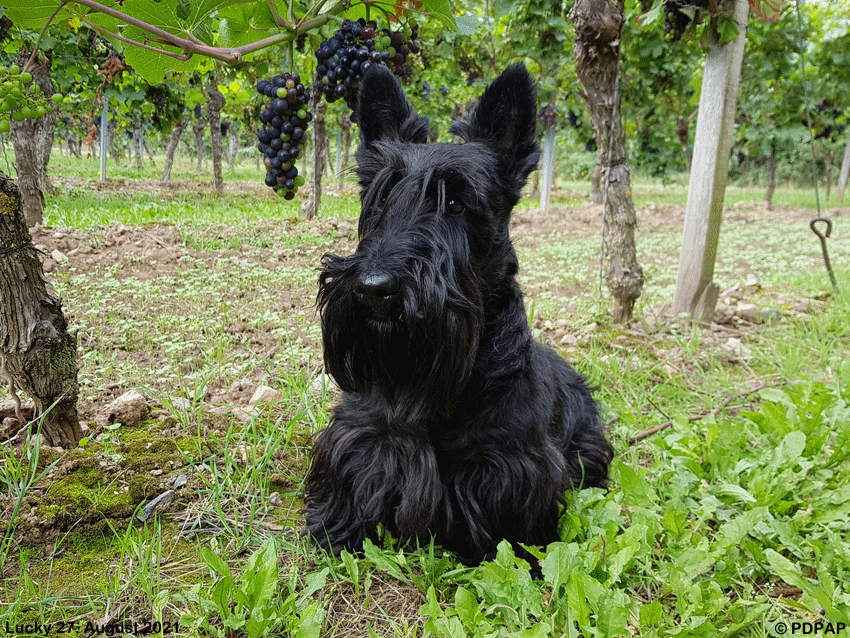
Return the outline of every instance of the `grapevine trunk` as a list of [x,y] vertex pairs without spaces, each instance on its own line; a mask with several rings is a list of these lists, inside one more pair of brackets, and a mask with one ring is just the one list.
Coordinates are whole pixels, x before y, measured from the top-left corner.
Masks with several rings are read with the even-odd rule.
[[44,415],[42,435],[49,446],[76,447],[82,437],[76,407],[78,395],[76,337],[68,333],[60,299],[48,293],[36,249],[32,245],[30,235],[23,217],[21,195],[14,181],[0,173],[0,359],[6,382],[23,391],[33,399],[35,415]]
[[614,299],[613,316],[615,323],[624,323],[630,320],[635,302],[642,290],[643,272],[637,261],[634,238],[636,225],[635,209],[631,197],[630,172],[626,160],[625,136],[620,109],[621,100],[618,90],[619,42],[624,16],[624,6],[621,0],[610,2],[603,0],[577,0],[569,16],[575,26],[576,70],[584,89],[583,94],[587,104],[597,144],[597,168],[593,178],[602,184],[604,193],[607,172],[607,194],[603,213],[604,237],[603,257],[606,284]]

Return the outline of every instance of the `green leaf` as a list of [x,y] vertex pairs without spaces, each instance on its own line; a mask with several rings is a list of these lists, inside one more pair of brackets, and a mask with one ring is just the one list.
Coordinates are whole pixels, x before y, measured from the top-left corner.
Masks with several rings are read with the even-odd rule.
[[836,617],[838,613],[829,596],[821,588],[814,585],[807,579],[803,577],[798,567],[789,560],[772,549],[767,548],[764,553],[769,563],[775,574],[781,578],[785,583],[798,587],[817,601],[820,606],[826,611],[829,617]]
[[723,551],[734,545],[738,545],[757,525],[770,518],[770,513],[767,507],[758,507],[744,513],[723,524],[718,533],[716,539],[716,547]]
[[584,581],[584,577],[577,570],[573,570],[569,578],[567,585],[567,596],[568,606],[574,617],[582,628],[588,628],[590,617],[590,609],[588,605]]
[[360,585],[359,580],[359,567],[356,558],[347,551],[344,548],[341,553],[341,558],[348,572],[350,579],[354,586],[355,595],[355,599],[359,599],[359,589]]
[[455,596],[455,609],[460,620],[466,627],[473,630],[491,632],[492,628],[486,619],[485,615],[481,612],[478,598],[464,587],[458,587]]
[[468,36],[473,34],[479,29],[479,21],[476,15],[465,14],[456,17],[457,32],[461,35]]
[[301,620],[296,633],[294,634],[294,638],[319,638],[321,634],[324,618],[324,611],[320,606],[319,601],[314,601],[298,614]]
[[230,568],[226,562],[217,554],[208,548],[202,546],[199,550],[200,555],[206,564],[214,571],[221,576],[228,577],[232,576]]
[[233,587],[233,579],[228,576],[220,579],[213,587],[211,591],[211,599],[222,620],[225,621],[231,616],[229,600],[229,593]]
[[454,15],[451,10],[449,0],[422,0],[422,11],[427,14],[431,14],[444,28],[455,31],[459,29]]
[[643,27],[657,22],[661,14],[665,4],[663,0],[654,2],[650,10],[645,13],[641,16],[640,22]]
[[308,598],[318,591],[325,587],[330,570],[327,566],[319,572],[312,572],[305,577],[305,583],[304,588],[298,593],[303,601]]
[[[169,56],[133,46],[125,48],[125,62],[133,67],[134,71],[150,84],[154,85],[163,82],[167,71],[176,73],[183,72],[189,72],[195,69],[202,60],[198,55],[187,61],[181,61]],[[145,31],[132,27],[127,27],[124,31],[125,36],[139,42],[144,41]]]
[[240,579],[239,591],[234,593],[235,599],[238,593],[244,594],[241,601],[249,611],[259,610],[265,607],[277,590],[278,580],[278,563],[275,542],[273,536],[265,541],[261,546],[247,561],[245,570]]
[[39,30],[44,26],[48,19],[59,5],[59,2],[48,0],[4,0],[5,16],[12,20],[14,24],[20,27],[35,30]]
[[642,605],[639,612],[639,618],[641,630],[657,625],[663,620],[663,609],[660,601],[655,600],[651,603]]

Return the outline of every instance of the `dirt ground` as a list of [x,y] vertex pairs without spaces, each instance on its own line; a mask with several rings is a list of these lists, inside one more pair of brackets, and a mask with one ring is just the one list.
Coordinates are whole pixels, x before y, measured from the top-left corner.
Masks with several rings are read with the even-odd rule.
[[[356,248],[356,220],[320,218],[295,222],[291,219],[263,220],[251,230],[257,235],[277,236],[288,234],[330,237],[325,243],[303,243],[269,250],[250,246],[201,250],[187,244],[173,225],[126,226],[116,223],[92,230],[40,227],[32,230],[33,243],[44,252],[44,269],[48,279],[70,270],[95,271],[117,264],[125,265],[117,276],[134,278],[143,281],[172,276],[184,255],[207,260],[229,260],[241,266],[252,263],[270,267],[282,265],[316,269],[324,252],[348,254]],[[553,206],[547,211],[537,208],[519,209],[514,212],[511,227],[512,238],[518,246],[534,246],[547,241],[555,233],[568,237],[591,237],[600,235],[601,206],[587,202],[574,209]],[[102,182],[77,178],[61,178],[72,187],[117,194],[148,193],[164,200],[188,194],[211,194],[211,184],[176,179],[164,185],[156,180],[108,180]],[[763,203],[748,203],[729,208],[724,213],[724,224],[749,223],[769,217],[776,226],[807,224],[813,214],[811,210],[776,204],[769,213]],[[638,241],[659,232],[678,232],[684,221],[683,205],[651,203],[638,208]],[[745,302],[746,290],[726,291],[734,299],[719,308],[715,328],[723,334],[723,325],[735,324],[737,329],[759,322],[746,302],[740,312],[734,302]],[[315,283],[279,290],[276,302],[278,308],[302,309],[315,301]],[[540,338],[554,345],[571,345],[563,319],[558,326],[542,317],[536,320]],[[94,420],[98,410],[124,388],[117,388],[93,401],[81,400],[80,415],[82,420]],[[268,196],[268,189],[258,182],[233,182],[225,184],[227,191],[259,197]],[[266,354],[273,351],[272,338],[254,330],[250,342]],[[156,353],[140,352],[142,368],[155,369],[162,363],[151,359]],[[225,245],[230,233],[236,234],[239,230],[217,227],[210,232]],[[850,208],[836,208],[827,212],[833,219],[850,216]],[[667,309],[660,307],[653,309],[650,330],[654,328]],[[242,390],[233,390],[237,395],[217,397],[223,401],[247,400]],[[239,321],[226,328],[234,334],[251,329]],[[630,328],[639,332],[647,329],[647,324],[635,322]],[[802,313],[812,300],[802,299],[798,305]],[[582,193],[560,192],[554,195],[580,197]],[[81,349],[97,345],[80,343]],[[74,308],[66,308],[66,313],[74,315]],[[131,358],[134,353],[121,353]]]

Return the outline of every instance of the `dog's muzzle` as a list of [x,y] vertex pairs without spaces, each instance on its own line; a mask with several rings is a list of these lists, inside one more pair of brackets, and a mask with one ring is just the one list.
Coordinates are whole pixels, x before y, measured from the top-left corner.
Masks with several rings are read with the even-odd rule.
[[399,280],[387,272],[369,272],[360,277],[355,286],[355,294],[359,303],[370,310],[376,318],[388,320],[398,318],[399,312]]

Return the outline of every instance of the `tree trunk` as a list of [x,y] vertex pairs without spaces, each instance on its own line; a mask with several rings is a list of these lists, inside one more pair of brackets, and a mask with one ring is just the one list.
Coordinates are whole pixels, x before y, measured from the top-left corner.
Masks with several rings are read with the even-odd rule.
[[767,160],[767,188],[765,198],[768,210],[772,210],[772,199],[775,191],[776,181],[776,139],[772,138],[770,146],[770,151]]
[[228,135],[228,159],[231,172],[235,172],[238,149],[238,138],[237,127],[232,125],[229,130]]
[[694,321],[706,323],[711,321],[719,294],[719,288],[712,282],[716,259],[728,171],[749,8],[747,0],[731,0],[724,5],[725,10],[734,7],[734,16],[739,26],[739,35],[727,44],[714,44],[706,57],[702,83],[693,154],[693,165],[690,176],[684,228],[673,308],[674,315],[689,315]]
[[134,112],[132,117],[133,131],[133,146],[135,158],[135,166],[137,170],[141,170],[143,167],[143,153],[144,145],[142,129],[142,121],[141,116],[138,112]]
[[[38,119],[26,119],[18,123],[12,117],[11,122],[10,136],[14,147],[18,186],[20,190],[21,204],[24,217],[27,226],[31,227],[42,223],[45,200],[40,182],[39,157],[37,146],[38,135],[40,127]],[[30,55],[27,51],[21,51],[18,60],[19,65],[22,69]]]
[[624,0],[577,0],[569,16],[575,28],[576,70],[583,87],[583,95],[588,106],[597,146],[597,169],[601,183],[608,182],[606,202],[603,213],[603,259],[606,285],[614,298],[612,313],[615,323],[625,323],[631,319],[635,301],[641,293],[644,278],[642,269],[637,262],[634,238],[637,223],[630,187],[630,171],[626,161],[625,136],[620,109],[621,100],[617,85],[620,33],[624,19]]
[[324,170],[324,148],[327,144],[325,124],[326,107],[320,93],[316,91],[310,101],[310,110],[314,115],[312,136],[312,169],[309,180],[310,188],[310,193],[307,200],[301,206],[299,211],[304,218],[311,219],[317,215],[321,201],[322,177]]
[[597,163],[591,176],[591,188],[588,199],[591,203],[598,204],[602,204],[604,199],[602,190],[603,172],[603,166]]
[[164,170],[161,181],[165,182],[170,180],[172,167],[179,143],[182,136],[188,126],[189,118],[185,115],[182,119],[174,123],[171,132],[167,149]]
[[195,148],[197,156],[197,172],[201,174],[203,167],[203,163],[205,158],[204,145],[204,131],[206,128],[206,118],[203,117],[199,104],[195,110],[196,120],[193,125],[193,130],[195,141]]
[[686,165],[687,170],[690,171],[692,158],[689,141],[689,118],[678,118],[676,125],[676,132],[679,139]]
[[352,127],[350,119],[347,115],[343,115],[340,122],[342,134],[343,151],[340,170],[338,175],[339,191],[340,195],[343,195],[344,179],[349,160],[351,144],[352,139],[351,132]]
[[[109,152],[117,166],[121,166],[121,150],[116,147],[115,140],[115,134],[117,125],[115,115],[110,119],[108,120],[107,127],[107,145]],[[101,157],[105,157],[104,153]]]
[[222,172],[222,146],[221,123],[220,111],[224,106],[226,101],[223,95],[218,88],[215,78],[211,78],[211,86],[207,92],[208,104],[208,117],[210,130],[212,159],[213,163],[214,187],[217,193],[223,193],[224,187]]
[[40,263],[23,217],[21,196],[13,180],[0,173],[0,370],[7,381],[33,398],[35,416],[45,415],[41,432],[47,445],[68,448],[76,447],[82,437],[76,407],[78,395],[76,337],[67,332],[67,324],[61,310],[61,301],[47,292]]

